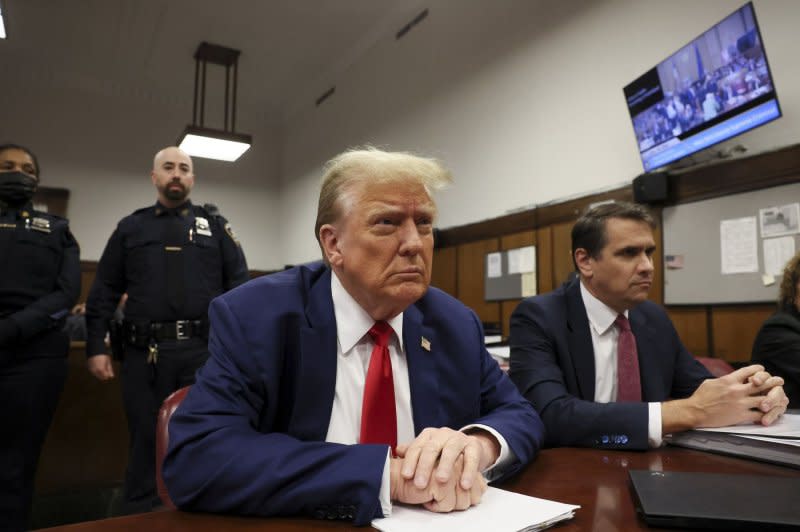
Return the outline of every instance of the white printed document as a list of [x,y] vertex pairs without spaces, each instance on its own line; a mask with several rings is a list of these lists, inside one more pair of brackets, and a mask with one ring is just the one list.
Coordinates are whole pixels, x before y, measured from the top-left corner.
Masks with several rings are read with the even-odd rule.
[[774,423],[767,427],[757,424],[744,424],[731,426],[712,428],[702,428],[696,430],[714,432],[720,432],[746,436],[757,436],[773,438],[777,438],[800,439],[800,414],[784,414]]
[[435,513],[418,506],[407,506],[394,503],[391,517],[373,520],[371,524],[374,528],[386,532],[436,532],[447,531],[472,532],[532,532],[545,529],[561,521],[572,518],[578,506],[523,495],[489,486],[483,496],[480,504],[463,511],[456,511],[448,513]]

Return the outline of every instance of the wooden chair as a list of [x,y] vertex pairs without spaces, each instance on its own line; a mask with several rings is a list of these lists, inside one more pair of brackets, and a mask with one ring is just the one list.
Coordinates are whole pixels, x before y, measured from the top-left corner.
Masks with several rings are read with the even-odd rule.
[[174,392],[165,399],[159,411],[157,419],[156,436],[156,470],[157,492],[164,505],[172,509],[176,509],[176,507],[170,498],[162,477],[162,465],[169,443],[169,420],[174,412],[183,400],[191,387],[192,386],[186,386]]

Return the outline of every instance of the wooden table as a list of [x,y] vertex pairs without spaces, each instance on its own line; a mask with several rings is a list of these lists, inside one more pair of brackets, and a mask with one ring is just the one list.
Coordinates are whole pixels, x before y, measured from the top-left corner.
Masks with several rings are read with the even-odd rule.
[[[639,469],[673,471],[694,471],[800,477],[800,470],[673,447],[645,452],[627,452],[569,448],[549,449],[541,452],[537,460],[515,479],[504,484],[504,489],[582,506],[573,519],[559,526],[557,531],[617,531],[648,530],[647,526],[637,517],[628,480],[628,469]],[[159,512],[103,520],[46,529],[52,531],[62,530],[66,532],[125,531],[169,532],[236,531],[295,531],[341,529],[362,530],[345,523],[292,518],[245,518],[164,510]]]

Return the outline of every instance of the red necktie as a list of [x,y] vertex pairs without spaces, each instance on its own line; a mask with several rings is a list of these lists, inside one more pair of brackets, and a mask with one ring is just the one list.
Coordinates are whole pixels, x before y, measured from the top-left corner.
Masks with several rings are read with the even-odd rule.
[[619,314],[614,322],[619,331],[617,354],[618,381],[617,396],[617,402],[636,402],[642,400],[638,357],[635,338],[631,330],[629,321],[624,315]]
[[392,369],[388,345],[392,330],[390,326],[384,321],[377,321],[370,330],[369,334],[375,344],[370,359],[364,390],[362,408],[360,443],[378,443],[391,445],[393,451],[397,444],[397,424]]

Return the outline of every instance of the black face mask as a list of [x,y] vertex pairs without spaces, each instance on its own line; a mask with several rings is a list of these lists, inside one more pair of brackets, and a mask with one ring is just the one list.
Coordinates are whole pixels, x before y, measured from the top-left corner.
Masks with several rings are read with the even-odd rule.
[[32,197],[37,187],[38,183],[36,179],[28,175],[18,171],[13,171],[9,172],[0,172],[0,200],[11,207],[20,207],[27,203]]

